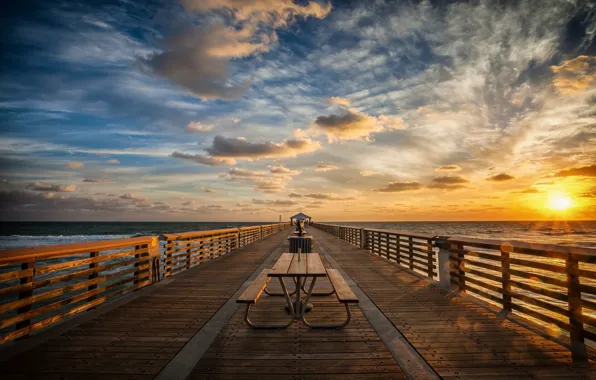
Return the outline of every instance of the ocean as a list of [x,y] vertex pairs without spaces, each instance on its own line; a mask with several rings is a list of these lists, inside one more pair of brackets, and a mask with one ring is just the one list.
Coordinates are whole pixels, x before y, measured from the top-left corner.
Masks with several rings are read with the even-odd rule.
[[[62,244],[109,239],[116,239],[144,235],[155,235],[159,234],[268,224],[276,222],[80,222],[0,222],[0,250],[7,249]],[[498,239],[519,240],[538,243],[574,245],[596,249],[596,221],[543,221],[523,222],[328,222],[334,224],[351,225],[369,228],[389,229],[419,233],[427,233],[448,236],[461,236]]]

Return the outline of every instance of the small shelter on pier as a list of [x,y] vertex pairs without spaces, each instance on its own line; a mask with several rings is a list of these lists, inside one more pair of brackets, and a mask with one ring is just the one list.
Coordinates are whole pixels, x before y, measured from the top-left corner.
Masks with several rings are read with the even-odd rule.
[[309,216],[303,213],[299,213],[291,217],[290,218],[290,222],[293,226],[294,225],[298,223],[303,220],[309,225],[311,224],[312,218]]

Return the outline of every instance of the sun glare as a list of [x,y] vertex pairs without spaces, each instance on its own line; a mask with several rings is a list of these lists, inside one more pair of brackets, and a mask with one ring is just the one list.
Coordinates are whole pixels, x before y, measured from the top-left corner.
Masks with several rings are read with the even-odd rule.
[[555,210],[563,211],[573,207],[573,199],[565,194],[553,194],[549,196],[547,206],[549,208]]

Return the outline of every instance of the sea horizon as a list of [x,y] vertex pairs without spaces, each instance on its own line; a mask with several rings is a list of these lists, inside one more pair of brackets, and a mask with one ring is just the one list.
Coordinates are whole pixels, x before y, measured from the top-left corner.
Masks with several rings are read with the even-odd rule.
[[[238,222],[234,221],[216,222],[162,222],[84,221],[21,221],[17,222],[0,222],[0,250],[110,239],[118,239],[146,235],[158,235],[162,234],[269,224],[274,224],[279,222]],[[534,220],[532,221],[344,221],[338,222],[330,221],[325,223],[355,226],[366,228],[397,230],[415,233],[427,233],[445,236],[462,236],[489,239],[516,240],[539,243],[566,245],[575,245],[588,248],[596,248],[596,220]]]

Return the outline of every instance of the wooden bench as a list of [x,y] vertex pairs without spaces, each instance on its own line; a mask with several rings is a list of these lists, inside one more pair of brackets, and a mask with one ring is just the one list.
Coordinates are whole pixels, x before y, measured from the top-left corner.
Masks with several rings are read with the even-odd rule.
[[288,324],[254,324],[249,318],[249,313],[252,305],[256,304],[271,279],[268,275],[273,269],[264,269],[257,277],[239,297],[236,301],[236,303],[245,304],[247,305],[245,316],[245,320],[250,327],[257,328],[285,328],[292,324],[294,320],[293,317]]
[[314,324],[309,322],[303,317],[302,319],[305,325],[312,328],[341,328],[346,326],[350,322],[351,316],[349,304],[358,304],[359,300],[341,275],[337,269],[327,269],[326,272],[339,302],[344,305],[346,309],[347,317],[344,322],[337,324]]

